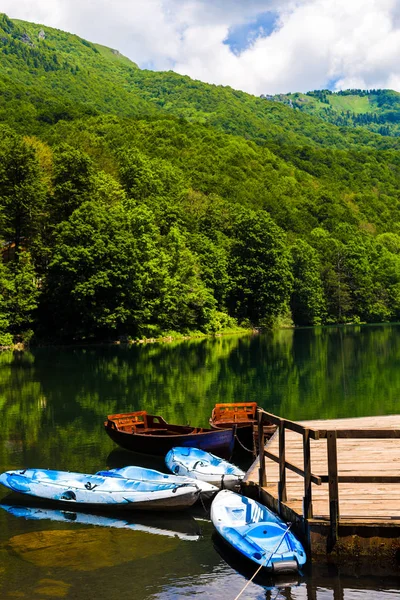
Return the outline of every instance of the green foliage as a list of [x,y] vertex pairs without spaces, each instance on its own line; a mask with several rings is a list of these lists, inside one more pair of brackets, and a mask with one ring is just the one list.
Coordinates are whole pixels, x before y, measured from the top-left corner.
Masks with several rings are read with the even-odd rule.
[[[168,274],[164,284],[159,321],[161,327],[165,329],[167,327],[180,331],[185,329],[189,330],[203,330],[208,328],[210,320],[215,320],[215,310],[216,302],[212,293],[201,279],[201,270],[199,262],[196,257],[187,246],[185,237],[177,227],[172,227],[165,240],[166,264]],[[209,326],[215,328],[215,324]]]
[[[209,85],[177,74],[143,71],[117,52],[52,28],[11,20],[0,14],[0,236],[3,245],[4,273],[0,275],[0,335],[29,333],[53,339],[87,339],[156,337],[166,332],[217,333],[237,326],[237,322],[253,326],[280,324],[313,325],[326,323],[395,320],[400,319],[400,166],[397,111],[398,95],[388,90],[351,91],[334,94],[327,90],[262,99],[226,87]],[[377,134],[383,126],[389,135]]]
[[273,97],[274,100],[287,105],[294,109],[320,118],[328,122],[341,127],[361,127],[384,136],[398,136],[400,131],[400,94],[392,90],[366,90],[354,89],[352,90],[344,90],[334,93],[328,90],[318,90],[304,94],[283,94]]
[[0,261],[0,346],[7,346],[11,345],[13,341],[13,337],[10,331],[10,297],[12,297],[13,285],[9,274],[5,266]]
[[[98,337],[128,333],[134,336],[138,334],[140,325],[150,320],[154,306],[158,301],[159,280],[162,276],[163,261],[157,247],[157,230],[153,223],[151,213],[142,207],[127,211],[120,205],[108,207],[104,205],[87,202],[74,212],[70,219],[59,226],[56,237],[55,249],[48,273],[46,296],[48,305],[56,320],[53,324],[58,332],[67,337]],[[69,300],[59,306],[61,297]]]
[[23,252],[18,262],[10,266],[13,288],[9,299],[10,315],[10,330],[15,334],[22,334],[28,330],[34,322],[34,315],[38,305],[39,291],[36,278],[35,270],[28,252]]
[[67,220],[72,213],[84,202],[89,200],[93,189],[92,178],[94,174],[94,170],[90,158],[82,152],[65,144],[55,149],[53,163],[53,195],[51,205],[53,220],[55,223]]
[[196,233],[190,236],[189,241],[192,250],[199,258],[201,277],[208,289],[212,292],[220,310],[226,309],[226,299],[231,281],[229,273],[229,260],[228,241],[224,235],[220,234],[215,241],[211,239],[202,233]]
[[320,325],[326,315],[326,303],[321,275],[321,266],[318,254],[316,250],[303,240],[297,240],[295,244],[291,247],[294,280],[293,289],[290,302],[293,320],[297,325]]
[[14,246],[16,260],[22,244],[27,246],[40,229],[40,221],[43,213],[45,200],[44,189],[40,177],[39,164],[34,151],[24,140],[3,126],[0,130],[0,237]]
[[234,234],[230,258],[231,262],[232,284],[228,302],[231,312],[241,321],[247,319],[254,324],[261,323],[271,323],[283,310],[289,299],[292,283],[292,276],[290,268],[289,253],[285,243],[285,238],[283,233],[266,213],[238,210],[234,228]]

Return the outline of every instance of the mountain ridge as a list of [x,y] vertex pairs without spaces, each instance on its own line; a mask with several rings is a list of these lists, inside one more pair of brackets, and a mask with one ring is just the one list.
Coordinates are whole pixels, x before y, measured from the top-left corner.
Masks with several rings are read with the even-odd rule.
[[369,90],[351,89],[335,92],[325,89],[308,92],[304,94],[298,93],[271,95],[262,95],[263,98],[279,102],[289,106],[294,109],[320,118],[330,123],[344,127],[361,127],[384,136],[393,136],[398,137],[400,133],[400,93],[390,89],[375,89]]
[[[208,84],[171,72],[156,72],[139,69],[136,64],[121,56],[114,55],[112,49],[98,50],[96,45],[77,36],[55,29],[22,21],[13,22],[4,15],[0,19],[0,29],[6,35],[1,38],[3,45],[3,58],[1,70],[7,79],[7,66],[4,62],[4,55],[16,59],[19,72],[23,72],[32,91],[31,102],[37,112],[36,119],[32,110],[26,111],[23,118],[25,128],[30,119],[33,127],[36,120],[46,121],[41,98],[44,92],[50,95],[49,101],[57,105],[58,100],[54,100],[54,87],[58,88],[56,95],[62,93],[68,106],[67,110],[58,114],[56,109],[46,117],[52,124],[59,118],[76,118],[80,112],[84,115],[105,112],[115,112],[122,116],[155,115],[161,112],[186,120],[210,125],[228,133],[233,133],[261,143],[267,142],[280,144],[282,140],[282,128],[290,142],[300,145],[328,145],[340,148],[355,146],[379,146],[383,148],[399,147],[399,140],[380,136],[361,128],[354,130],[339,128],[328,123],[315,125],[314,116],[301,113],[294,118],[289,108],[278,102],[264,100],[228,86]],[[36,31],[39,26],[48,32],[48,37],[41,41],[39,49],[26,47],[24,52],[17,46],[8,50],[4,46],[4,40]],[[15,81],[6,80],[9,94],[19,77],[15,75]],[[89,67],[93,64],[97,65],[95,78]],[[41,79],[39,89],[35,80],[38,75]],[[54,53],[56,39],[59,58]],[[17,88],[14,95],[21,96],[21,91]],[[29,73],[24,69],[27,60],[29,67]],[[34,55],[42,48],[41,56]],[[90,103],[87,93],[90,89]],[[43,80],[45,74],[49,81]],[[23,41],[18,45],[24,47]]]
[[313,114],[227,87],[206,84],[175,73],[142,70],[114,50],[45,26],[14,21],[0,14],[0,233],[4,259],[0,266],[0,344],[16,335],[66,341],[151,337],[173,332],[216,333],[243,326],[306,325],[391,321],[400,320],[400,167],[399,138],[358,127],[332,124]]

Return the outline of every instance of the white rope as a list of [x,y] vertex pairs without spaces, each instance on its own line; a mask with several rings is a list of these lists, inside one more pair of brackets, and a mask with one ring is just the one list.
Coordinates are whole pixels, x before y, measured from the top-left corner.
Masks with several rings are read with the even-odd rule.
[[260,564],[260,565],[253,575],[248,581],[240,592],[235,598],[234,600],[238,600],[248,586],[254,579],[259,572],[263,567],[268,565],[268,563],[272,557],[279,548],[283,541],[287,533],[290,529],[292,525],[292,523],[290,523],[280,539],[278,544],[275,548],[271,553],[267,561]]

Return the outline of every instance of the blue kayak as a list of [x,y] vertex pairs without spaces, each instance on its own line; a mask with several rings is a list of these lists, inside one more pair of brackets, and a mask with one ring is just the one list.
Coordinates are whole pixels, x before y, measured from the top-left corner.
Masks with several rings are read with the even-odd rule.
[[245,475],[243,471],[233,464],[208,452],[196,448],[174,447],[168,453],[165,458],[166,465],[174,474],[193,478],[197,480],[207,482],[219,488],[223,488],[239,490],[241,481]]
[[104,471],[100,471],[95,474],[107,477],[113,477],[118,476],[133,480],[150,482],[154,484],[160,483],[162,484],[169,483],[175,485],[187,484],[197,486],[200,491],[200,498],[204,500],[210,500],[218,491],[219,488],[207,482],[188,477],[164,473],[156,470],[138,466],[127,466],[125,467],[112,469]]
[[72,504],[91,504],[117,507],[154,510],[173,509],[181,509],[193,505],[199,497],[200,489],[195,484],[130,480],[116,474],[114,477],[41,469],[25,469],[5,472],[0,475],[0,483],[12,491],[37,497]]
[[249,560],[261,566],[267,571],[278,572],[296,572],[306,563],[306,554],[301,544],[282,520],[265,506],[249,498],[240,495],[228,490],[222,490],[215,497],[211,506],[211,519],[216,530],[227,543]]

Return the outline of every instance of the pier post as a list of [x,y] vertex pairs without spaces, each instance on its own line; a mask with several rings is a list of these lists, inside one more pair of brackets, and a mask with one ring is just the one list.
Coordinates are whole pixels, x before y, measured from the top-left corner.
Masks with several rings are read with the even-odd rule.
[[260,488],[267,486],[267,480],[265,460],[265,441],[263,423],[263,413],[259,410],[257,415],[258,425],[258,434],[259,456],[259,484]]
[[278,426],[279,428],[279,488],[278,492],[279,506],[281,509],[280,504],[287,501],[286,480],[286,469],[285,462],[286,464],[285,445],[285,428],[284,423],[281,418]]
[[339,508],[339,495],[338,476],[337,453],[337,430],[327,431],[327,448],[328,470],[329,492],[330,527],[330,533],[328,541],[328,551],[332,550],[338,538]]
[[303,448],[304,470],[304,488],[303,511],[303,515],[306,520],[313,517],[312,499],[311,476],[311,461],[310,438],[310,432],[308,428],[305,428],[303,434]]

